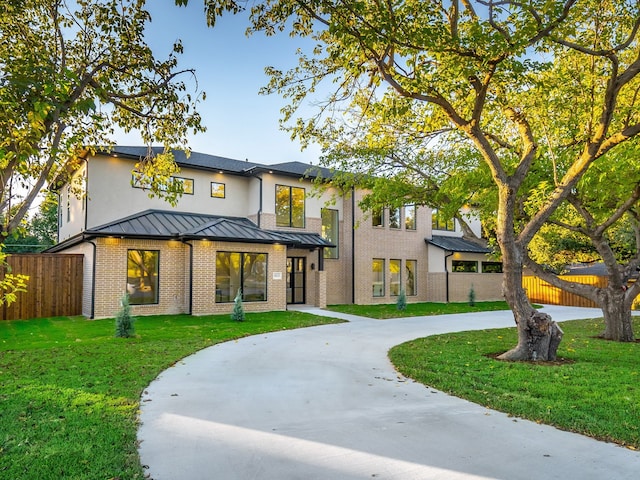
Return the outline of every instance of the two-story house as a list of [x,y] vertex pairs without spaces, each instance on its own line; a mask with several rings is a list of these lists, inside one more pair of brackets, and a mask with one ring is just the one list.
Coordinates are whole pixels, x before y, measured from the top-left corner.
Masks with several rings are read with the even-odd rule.
[[[443,221],[430,208],[413,205],[364,213],[357,205],[364,191],[340,192],[333,188],[314,195],[314,173],[330,179],[328,170],[296,162],[266,165],[194,153],[187,158],[183,152],[175,152],[183,194],[175,207],[158,198],[150,198],[147,189],[133,181],[132,171],[136,163],[147,154],[147,147],[117,147],[109,152],[88,156],[59,189],[59,243],[48,251],[84,254],[83,314],[91,318],[114,316],[126,291],[135,315],[178,313],[205,314],[230,312],[236,295],[240,289],[246,311],[284,310],[290,304],[351,304],[394,303],[402,288],[410,301],[465,301],[472,286],[478,299],[501,299],[500,264],[488,260],[488,249],[464,238],[455,221]],[[479,232],[479,222],[471,224]]]

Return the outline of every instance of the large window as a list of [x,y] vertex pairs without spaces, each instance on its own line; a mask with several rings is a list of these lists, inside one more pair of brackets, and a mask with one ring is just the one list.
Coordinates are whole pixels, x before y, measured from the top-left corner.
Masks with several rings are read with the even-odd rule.
[[400,209],[398,208],[390,208],[389,211],[389,227],[395,229],[399,229],[400,227]]
[[224,183],[216,182],[211,182],[211,197],[216,198],[225,198],[225,185]]
[[452,218],[445,218],[443,214],[436,209],[432,210],[432,229],[435,230],[451,231],[455,231],[455,220]]
[[416,205],[407,205],[404,207],[405,213],[405,228],[408,230],[416,230]]
[[304,228],[305,224],[305,188],[280,185],[276,185],[276,222],[277,226],[288,227]]
[[373,297],[383,297],[385,294],[385,285],[384,281],[385,271],[385,263],[384,259],[373,259],[372,266],[372,283]]
[[384,227],[384,210],[382,209],[377,209],[372,212],[372,226],[377,227]]
[[336,246],[337,247],[324,248],[324,258],[333,259],[337,259],[339,256],[338,241],[339,243],[339,214],[338,210],[330,209],[322,209],[321,213],[322,221],[322,237]]
[[132,250],[127,251],[127,292],[129,296],[130,305],[157,304],[159,300],[158,278],[159,276],[159,251],[153,250]]
[[417,261],[415,260],[406,260],[405,265],[405,292],[407,296],[412,296],[417,295],[416,283]]
[[474,261],[452,260],[452,271],[457,272],[478,273],[478,261]]
[[390,283],[390,296],[397,296],[400,294],[401,284],[401,260],[397,259],[391,259],[389,263]]
[[267,297],[267,253],[218,252],[216,256],[216,303],[232,302],[240,288],[242,292],[242,300],[247,302],[260,301],[266,301]]

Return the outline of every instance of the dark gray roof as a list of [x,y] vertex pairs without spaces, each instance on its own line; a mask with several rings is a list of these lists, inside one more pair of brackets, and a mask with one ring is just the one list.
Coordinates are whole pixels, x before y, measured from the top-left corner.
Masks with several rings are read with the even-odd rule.
[[206,239],[248,243],[285,244],[303,248],[332,247],[331,243],[326,241],[317,233],[276,232],[262,229],[246,218],[156,210],[147,210],[119,220],[90,229],[84,232],[85,236],[113,236],[133,238],[190,239]]
[[596,262],[592,263],[572,264],[566,266],[567,271],[564,275],[585,275],[608,276],[609,274],[605,264],[601,262]]
[[[188,157],[183,150],[173,150],[176,163],[180,166],[201,169],[214,170],[245,175],[268,172],[276,172],[280,174],[300,178],[307,176],[313,178],[318,177],[329,178],[333,175],[329,169],[294,161],[270,165],[232,159],[192,151]],[[104,153],[137,159],[144,158],[150,152],[146,146],[116,146],[110,149],[105,149]],[[152,154],[162,153],[164,147],[151,147]]]
[[454,237],[433,235],[431,239],[424,239],[429,244],[445,250],[453,252],[470,253],[491,253],[490,249],[471,241],[458,237]]
[[[229,172],[242,174],[253,167],[257,167],[262,165],[256,163],[238,160],[195,152],[191,152],[188,157],[183,150],[174,150],[173,153],[177,164],[181,166],[212,170],[219,170]],[[104,152],[104,153],[120,155],[136,159],[143,158],[148,155],[148,148],[145,146],[116,146]],[[162,153],[164,147],[151,147],[153,154]]]

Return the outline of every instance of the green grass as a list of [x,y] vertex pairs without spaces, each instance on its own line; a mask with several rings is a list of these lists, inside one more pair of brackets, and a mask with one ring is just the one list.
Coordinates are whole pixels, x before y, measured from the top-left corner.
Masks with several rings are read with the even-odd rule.
[[[565,334],[558,352],[559,362],[547,364],[504,362],[496,360],[490,355],[504,352],[517,344],[516,328],[439,335],[413,341],[392,348],[389,358],[401,373],[424,384],[448,393],[509,414],[626,446],[633,449],[640,449],[640,343],[618,343],[595,338],[604,328],[601,320],[581,320],[561,323]],[[636,318],[634,328],[640,332],[640,319]]]
[[114,319],[89,321],[82,318],[54,318],[23,321],[0,321],[0,478],[50,480],[67,479],[143,479],[144,473],[139,461],[136,442],[137,417],[141,392],[159,373],[183,357],[213,344],[249,335],[335,322],[337,320],[298,312],[248,314],[245,322],[232,321],[229,315],[197,317],[183,315],[173,316],[139,317],[135,324],[137,336],[130,339],[114,338],[115,324]]
[[408,303],[405,311],[400,311],[396,308],[396,304],[360,305],[331,305],[326,308],[329,310],[344,313],[379,319],[384,319],[404,317],[438,315],[473,312],[503,310],[509,310],[507,303],[503,301],[494,301],[492,302],[477,302],[472,306],[465,302],[457,303],[438,303],[434,302],[418,303]]

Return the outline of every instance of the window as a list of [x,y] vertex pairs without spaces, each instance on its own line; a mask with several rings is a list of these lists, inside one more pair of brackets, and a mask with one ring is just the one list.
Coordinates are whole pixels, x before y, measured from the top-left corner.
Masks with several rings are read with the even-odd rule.
[[305,224],[305,188],[280,185],[276,185],[276,226],[287,227],[304,228]]
[[216,198],[225,198],[225,184],[223,183],[215,182],[211,182],[211,197]]
[[174,181],[182,184],[182,193],[185,194],[193,195],[194,193],[194,181],[193,179],[177,177],[173,177]]
[[336,247],[324,248],[324,258],[331,259],[335,259],[339,258],[338,244],[339,238],[338,234],[339,228],[339,214],[338,210],[330,209],[321,209],[322,225],[322,237],[326,240],[336,245]]
[[382,209],[377,209],[372,212],[372,226],[377,227],[384,227],[384,210]]
[[390,281],[390,296],[397,296],[400,294],[401,284],[401,260],[391,259],[389,263]]
[[240,288],[242,291],[242,300],[246,302],[266,301],[267,297],[267,253],[216,252],[216,303],[223,303],[233,302]]
[[404,207],[405,211],[405,228],[408,230],[416,230],[416,207],[413,203],[413,205],[407,205]]
[[436,208],[432,212],[432,229],[435,230],[451,231],[455,231],[455,222],[454,218],[445,218]]
[[[164,192],[167,191],[178,191],[184,194],[194,195],[194,180],[189,178],[175,177],[171,177],[170,180],[171,185],[163,184],[158,186],[159,190]],[[152,185],[150,180],[141,178],[141,174],[135,171],[132,175],[132,185],[134,188],[147,189],[151,189]]]
[[159,251],[155,250],[138,250],[130,249],[127,253],[127,292],[129,296],[129,301],[131,305],[155,304],[159,303],[159,291],[158,287],[159,267]]
[[406,260],[405,265],[405,292],[407,296],[413,296],[417,295],[416,283],[417,261],[415,260]]
[[389,227],[395,229],[399,229],[400,227],[400,209],[398,208],[390,208],[389,211]]
[[502,273],[503,271],[501,262],[482,262],[482,272],[485,273]]
[[372,266],[372,277],[373,297],[383,297],[385,294],[385,285],[384,281],[385,267],[385,263],[384,259],[373,259]]
[[452,271],[457,272],[478,273],[478,261],[470,261],[452,260]]

